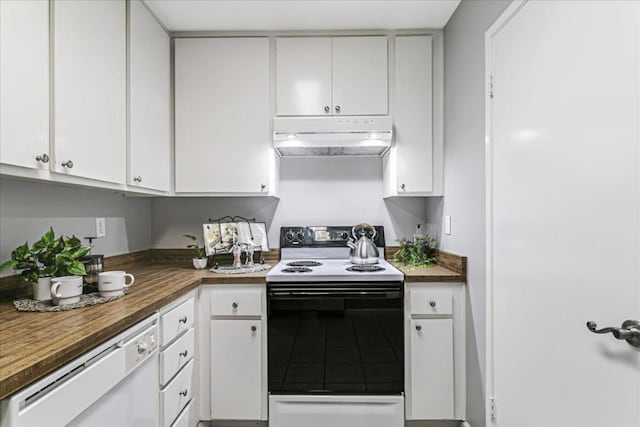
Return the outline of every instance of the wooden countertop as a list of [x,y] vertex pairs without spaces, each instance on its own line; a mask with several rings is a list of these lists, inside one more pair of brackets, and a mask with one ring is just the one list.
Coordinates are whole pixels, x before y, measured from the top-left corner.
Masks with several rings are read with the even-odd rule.
[[[0,302],[0,399],[4,398],[55,370],[103,342],[123,331],[202,284],[264,284],[267,270],[258,273],[237,275],[218,274],[205,270],[195,270],[186,263],[155,263],[133,257],[130,263],[117,267],[135,275],[136,281],[125,297],[100,305],[60,312],[41,313],[18,312],[11,302]],[[405,275],[407,282],[465,282],[466,257],[462,271],[456,263],[445,266],[407,268],[394,263]],[[274,266],[275,261],[267,260]],[[443,265],[448,260],[443,258]]]

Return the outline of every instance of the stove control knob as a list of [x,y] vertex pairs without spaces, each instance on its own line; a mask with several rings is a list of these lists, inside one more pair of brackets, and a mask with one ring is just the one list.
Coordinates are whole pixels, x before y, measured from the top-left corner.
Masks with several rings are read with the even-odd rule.
[[346,232],[342,232],[340,233],[340,237],[342,240],[346,240],[348,237],[348,233]]
[[292,231],[288,231],[285,236],[288,241],[292,241],[294,238],[295,237],[293,232]]
[[296,236],[298,239],[299,240],[303,240],[305,236],[305,233],[303,232],[298,232]]

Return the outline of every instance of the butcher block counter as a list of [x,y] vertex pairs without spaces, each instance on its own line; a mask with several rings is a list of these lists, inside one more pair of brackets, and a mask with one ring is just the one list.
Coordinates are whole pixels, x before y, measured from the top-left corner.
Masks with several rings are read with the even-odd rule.
[[[267,270],[249,274],[219,274],[204,270],[195,270],[186,262],[175,263],[161,262],[152,262],[147,259],[136,259],[127,264],[105,265],[109,269],[122,269],[135,275],[135,284],[124,297],[103,304],[59,312],[18,312],[10,301],[0,302],[0,399],[8,396],[69,362],[96,346],[121,332],[187,293],[203,284],[264,284]],[[440,265],[423,268],[404,268],[395,264],[405,273],[407,281],[433,281],[464,281],[463,271],[457,272]],[[276,260],[268,260],[268,264],[275,265]]]

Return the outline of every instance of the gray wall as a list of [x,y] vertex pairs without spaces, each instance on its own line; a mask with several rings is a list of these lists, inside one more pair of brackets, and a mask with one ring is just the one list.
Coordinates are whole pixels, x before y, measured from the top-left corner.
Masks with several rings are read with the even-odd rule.
[[427,221],[427,201],[423,198],[383,199],[381,159],[377,158],[282,158],[280,173],[280,199],[259,197],[239,198],[155,198],[152,203],[152,226],[153,248],[170,248],[183,247],[186,242],[182,235],[188,233],[201,233],[202,224],[209,218],[216,218],[228,215],[238,215],[267,222],[270,247],[279,247],[279,230],[282,225],[347,225],[365,222],[384,226],[388,246],[397,244],[396,239],[413,236],[415,225],[421,223],[425,230],[437,235],[440,226],[428,226]]
[[443,214],[452,217],[452,235],[443,235],[441,246],[444,250],[468,256],[467,369],[468,385],[467,394],[468,420],[473,427],[485,425],[484,395],[485,373],[485,186],[484,163],[485,113],[484,69],[485,65],[484,36],[486,30],[509,5],[511,1],[463,0],[444,29],[445,85],[445,191]]
[[27,240],[31,245],[52,225],[56,234],[75,235],[81,238],[95,235],[95,217],[102,217],[106,219],[106,237],[95,240],[93,253],[109,255],[113,255],[151,248],[150,210],[151,200],[147,198],[132,198],[110,191],[78,188],[48,183],[24,181],[3,177],[0,180],[0,261],[8,260],[13,249]]

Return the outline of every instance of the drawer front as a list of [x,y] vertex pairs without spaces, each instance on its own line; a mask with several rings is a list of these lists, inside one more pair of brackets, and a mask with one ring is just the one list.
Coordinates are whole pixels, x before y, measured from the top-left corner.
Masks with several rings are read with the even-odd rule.
[[264,290],[260,289],[234,289],[232,290],[214,290],[211,294],[211,307],[213,316],[262,316],[262,301],[264,294]]
[[169,383],[165,389],[160,392],[161,410],[161,417],[164,427],[169,427],[176,418],[180,412],[187,404],[191,400],[192,392],[192,382],[193,366],[194,362],[190,361],[174,379]]
[[453,295],[451,290],[445,289],[411,289],[410,294],[411,314],[420,315],[453,315],[453,310],[452,306],[453,300]]
[[189,425],[189,418],[190,412],[192,405],[191,401],[184,409],[180,414],[173,424],[172,423],[171,427],[192,427],[190,426]]
[[160,316],[161,336],[161,346],[164,346],[170,342],[184,331],[189,329],[194,325],[195,304],[194,299],[192,298],[164,314]]
[[161,385],[164,386],[187,362],[193,358],[195,349],[195,335],[193,327],[185,334],[160,353],[160,377]]

